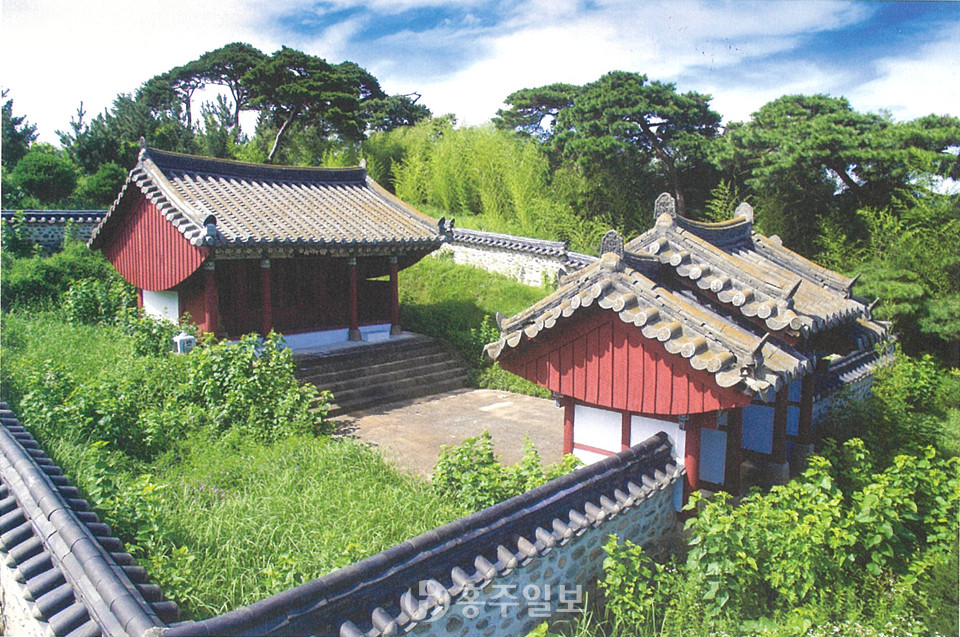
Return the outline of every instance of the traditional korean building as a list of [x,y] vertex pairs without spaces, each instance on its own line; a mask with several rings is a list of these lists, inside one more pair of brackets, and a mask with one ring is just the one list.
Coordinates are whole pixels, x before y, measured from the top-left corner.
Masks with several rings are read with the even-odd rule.
[[397,273],[442,245],[447,228],[402,202],[371,180],[363,168],[305,168],[259,165],[192,156],[144,148],[123,189],[91,237],[90,246],[99,250],[137,290],[138,302],[151,314],[177,319],[187,314],[204,330],[229,339],[250,332],[282,331],[290,344],[310,345],[341,340],[378,339],[399,332]]
[[714,224],[698,223],[675,214],[670,196],[660,196],[655,227],[626,244],[612,231],[604,238],[600,260],[564,278],[554,293],[517,315],[500,321],[501,339],[487,346],[486,354],[507,369],[553,391],[565,410],[564,450],[590,462],[624,449],[662,430],[672,437],[687,469],[687,493],[702,486],[739,491],[741,460],[760,462],[785,478],[791,456],[806,456],[813,442],[815,418],[835,393],[851,382],[862,388],[878,358],[872,346],[887,338],[886,328],[870,319],[870,306],[849,294],[854,280],[822,268],[783,247],[775,237],[767,238],[753,231],[752,209],[741,205],[734,220]]

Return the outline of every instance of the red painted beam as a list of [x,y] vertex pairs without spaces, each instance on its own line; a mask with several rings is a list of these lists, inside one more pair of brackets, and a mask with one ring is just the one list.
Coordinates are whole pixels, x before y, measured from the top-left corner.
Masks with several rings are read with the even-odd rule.
[[205,310],[204,331],[218,335],[218,330],[217,293],[215,272],[215,263],[209,260],[205,265],[204,278],[204,308]]
[[574,445],[573,441],[574,437],[574,402],[569,399],[563,399],[564,417],[563,444],[563,454],[565,455],[573,452]]
[[684,491],[683,495],[685,504],[691,493],[699,489],[699,470],[700,448],[700,423],[696,418],[691,418],[686,422],[685,433],[684,464],[686,471],[686,480],[684,484]]

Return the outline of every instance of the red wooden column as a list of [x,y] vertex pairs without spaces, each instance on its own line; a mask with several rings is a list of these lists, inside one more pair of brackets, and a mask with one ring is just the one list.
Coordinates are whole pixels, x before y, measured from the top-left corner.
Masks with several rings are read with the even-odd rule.
[[814,375],[811,373],[803,377],[801,385],[801,395],[799,411],[798,434],[798,443],[804,445],[813,445],[813,439],[812,422],[813,412],[814,392],[815,388]]
[[628,412],[622,412],[621,433],[621,450],[627,450],[631,445],[631,414]]
[[215,335],[218,333],[217,292],[216,285],[216,273],[214,260],[210,259],[204,265],[204,330]]
[[575,410],[574,401],[569,398],[561,398],[564,411],[563,449],[564,455],[573,453],[574,435],[574,416]]
[[349,340],[354,341],[358,341],[362,339],[359,327],[358,296],[357,265],[356,257],[349,257],[347,261],[348,269],[348,292],[349,314],[350,325],[348,335]]
[[269,257],[265,257],[261,259],[260,267],[261,291],[262,313],[262,321],[261,330],[262,336],[266,336],[273,328],[272,303],[271,276],[271,266]]
[[776,394],[774,409],[771,457],[772,464],[782,465],[787,462],[786,455],[786,442],[788,399],[788,386],[785,384]]
[[397,335],[401,333],[402,329],[400,325],[399,312],[398,268],[398,261],[396,256],[389,257],[391,296],[390,300],[391,335]]
[[726,449],[725,476],[724,489],[737,496],[740,491],[740,476],[742,459],[741,455],[742,443],[742,407],[727,411]]
[[143,309],[144,305],[143,298],[143,290],[140,288],[136,288],[136,301],[138,309]]
[[686,472],[686,479],[684,486],[683,498],[685,503],[692,492],[699,489],[699,482],[700,438],[700,423],[695,416],[687,419],[685,427],[685,438],[684,461]]

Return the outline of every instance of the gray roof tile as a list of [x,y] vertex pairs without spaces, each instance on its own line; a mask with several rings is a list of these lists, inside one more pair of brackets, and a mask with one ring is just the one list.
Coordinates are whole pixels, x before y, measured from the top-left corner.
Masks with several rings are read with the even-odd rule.
[[599,308],[616,312],[622,321],[637,326],[645,338],[662,342],[667,351],[688,359],[693,369],[710,371],[720,387],[739,386],[751,392],[766,395],[812,369],[809,359],[785,344],[767,342],[760,344],[761,336],[748,327],[742,326],[716,313],[709,307],[663,287],[626,263],[638,263],[651,258],[635,255],[622,259],[614,253],[607,253],[594,263],[567,277],[556,291],[524,311],[502,322],[500,339],[486,346],[485,355],[495,360],[508,350],[536,337],[541,331],[552,329],[577,312],[594,304]]
[[[191,244],[223,248],[290,246],[310,247],[335,246],[400,246],[420,248],[438,245],[445,240],[434,220],[420,213],[376,184],[362,168],[300,168],[251,164],[179,154],[145,148],[117,199],[91,237],[91,245],[95,247],[103,228],[107,226],[128,191],[138,188]],[[211,215],[215,220],[215,228],[205,225]]]
[[[5,403],[0,403],[0,532],[0,548],[5,556],[6,567],[13,569],[15,578],[25,585],[25,593],[39,619],[46,622],[50,635],[91,636],[95,635],[137,637],[179,619],[177,605],[160,600],[157,587],[147,584],[145,570],[134,565],[129,554],[109,552],[123,547],[106,524],[101,523],[85,501],[76,499],[77,491],[18,421]],[[154,602],[146,601],[141,590],[147,591]]]

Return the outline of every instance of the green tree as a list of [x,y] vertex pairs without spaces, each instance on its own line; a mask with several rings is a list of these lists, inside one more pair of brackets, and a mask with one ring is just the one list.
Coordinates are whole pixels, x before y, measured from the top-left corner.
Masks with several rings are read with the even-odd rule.
[[261,121],[270,123],[275,129],[274,138],[267,156],[267,161],[273,161],[285,137],[293,126],[314,126],[328,136],[335,135],[344,140],[359,142],[363,137],[365,122],[363,118],[362,103],[368,100],[382,98],[383,93],[374,77],[352,62],[330,65],[324,59],[284,47],[249,71],[242,79],[251,91],[251,104],[261,110]]
[[127,171],[116,163],[107,162],[100,165],[96,173],[81,179],[77,192],[78,197],[85,202],[89,202],[98,206],[109,206],[117,196],[127,177]]
[[553,135],[556,118],[560,111],[571,107],[582,87],[561,83],[556,83],[536,88],[522,89],[511,94],[504,100],[511,108],[498,110],[493,122],[498,129],[513,130],[530,135],[542,141],[546,141]]
[[686,191],[694,181],[687,176],[692,171],[705,169],[708,144],[719,132],[720,116],[709,108],[710,96],[694,92],[678,93],[674,84],[657,81],[648,82],[645,75],[616,70],[581,88],[571,106],[560,109],[556,117],[556,142],[563,155],[588,163],[605,162],[623,156],[639,163],[654,163],[665,172],[677,201],[678,211],[683,212],[686,206]]
[[364,116],[367,121],[369,130],[387,132],[403,126],[411,126],[432,116],[430,109],[421,104],[416,104],[421,95],[414,93],[412,99],[410,95],[392,95],[367,101],[364,108]]
[[809,228],[826,218],[840,216],[840,223],[850,229],[854,238],[863,238],[865,229],[859,222],[855,211],[866,207],[883,208],[901,193],[926,190],[925,183],[930,176],[948,176],[959,172],[956,148],[960,143],[960,120],[950,117],[930,116],[898,124],[888,116],[854,111],[846,99],[820,95],[789,95],[765,104],[746,124],[729,126],[715,156],[717,163],[734,182],[747,184],[756,196],[758,219],[766,232],[777,232],[791,247],[812,255],[815,247]]
[[[37,137],[36,126],[26,121],[26,116],[13,116],[13,99],[6,99],[2,106],[2,154],[0,158],[3,167],[12,168],[27,154],[30,146]],[[7,97],[9,91],[5,89],[2,93],[3,98]]]
[[232,124],[233,138],[235,142],[239,141],[240,129],[240,112],[250,108],[251,93],[243,78],[248,72],[266,59],[266,55],[252,45],[236,42],[203,54],[198,61],[203,77],[208,83],[224,86],[228,89],[232,98]]
[[35,197],[44,204],[51,204],[70,196],[75,190],[77,183],[77,166],[68,158],[51,148],[31,150],[17,163],[11,174],[11,181],[29,195]]

